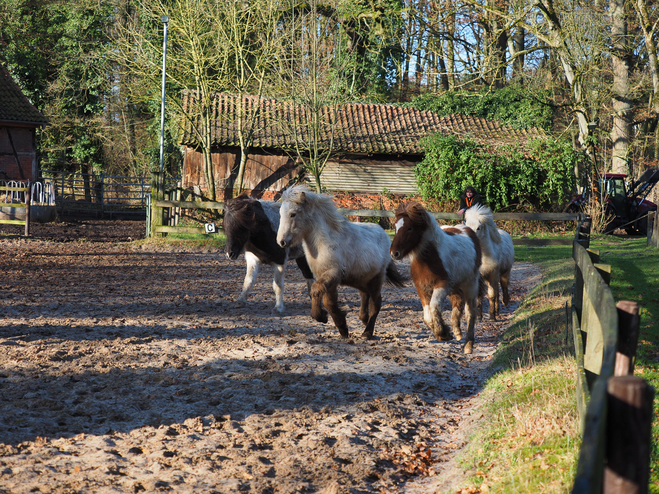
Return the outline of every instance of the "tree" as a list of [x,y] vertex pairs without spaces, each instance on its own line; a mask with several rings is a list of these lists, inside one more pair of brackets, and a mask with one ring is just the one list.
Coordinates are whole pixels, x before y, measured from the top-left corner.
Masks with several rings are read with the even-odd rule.
[[[335,37],[336,26],[331,17],[321,15],[317,0],[312,0],[308,7],[294,8],[286,23],[285,49],[280,52],[278,73],[280,77],[280,94],[284,94],[292,102],[293,108],[287,120],[281,122],[282,127],[291,138],[294,148],[295,158],[300,161],[302,168],[311,175],[317,192],[322,192],[321,174],[334,149],[335,133],[339,124],[337,119],[340,106],[352,98],[350,79],[344,76],[348,61],[342,57],[343,47]],[[333,76],[337,73],[344,74],[342,78]]]

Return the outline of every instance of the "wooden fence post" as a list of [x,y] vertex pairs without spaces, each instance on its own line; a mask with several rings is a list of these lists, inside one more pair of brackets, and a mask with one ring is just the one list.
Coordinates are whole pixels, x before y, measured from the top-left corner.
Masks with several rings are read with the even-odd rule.
[[614,372],[614,376],[622,376],[633,375],[634,366],[639,333],[640,320],[638,303],[633,301],[621,300],[616,304],[618,315],[618,344]]
[[162,233],[156,233],[155,228],[163,225],[163,208],[155,206],[157,200],[163,200],[164,196],[164,181],[163,183],[164,173],[160,172],[152,172],[151,195],[151,237],[164,236]]
[[657,212],[651,211],[648,215],[647,222],[648,220],[647,243],[648,247],[649,246],[659,247],[659,218]]
[[622,376],[609,379],[607,388],[608,398],[606,457],[602,494],[644,494],[648,492],[651,427],[654,390],[643,378],[632,376]]

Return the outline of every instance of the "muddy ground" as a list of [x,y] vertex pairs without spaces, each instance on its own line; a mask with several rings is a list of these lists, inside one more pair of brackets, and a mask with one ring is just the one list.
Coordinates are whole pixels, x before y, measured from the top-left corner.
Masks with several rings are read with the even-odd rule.
[[281,316],[273,314],[272,269],[264,268],[246,308],[233,308],[244,278],[244,258],[230,263],[220,251],[165,247],[130,242],[144,236],[144,222],[88,220],[34,226],[31,239],[0,236],[0,493],[127,493],[150,492],[201,493],[422,493],[453,491],[462,473],[453,460],[465,443],[470,424],[483,419],[475,410],[493,351],[523,297],[539,280],[539,272],[529,264],[514,265],[511,302],[499,322],[478,322],[474,355],[463,356],[460,342],[437,342],[422,321],[421,306],[414,288],[385,288],[374,341],[361,340],[357,291],[341,290],[353,338],[341,340],[334,326],[312,321],[305,282],[293,262],[289,266],[285,291],[286,312]]

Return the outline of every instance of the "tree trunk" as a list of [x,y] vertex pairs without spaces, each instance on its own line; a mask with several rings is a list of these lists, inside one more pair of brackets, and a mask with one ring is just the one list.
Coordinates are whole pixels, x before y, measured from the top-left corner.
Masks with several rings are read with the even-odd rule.
[[[640,26],[643,32],[646,47],[648,56],[648,64],[652,79],[652,93],[650,97],[649,106],[650,111],[654,114],[655,119],[659,119],[659,62],[657,56],[657,47],[654,39],[655,29],[652,24],[648,11],[647,0],[636,0],[635,6]],[[655,144],[653,154],[655,160],[659,155],[659,125],[656,125],[655,132]]]
[[611,29],[613,40],[612,52],[613,88],[613,124],[611,132],[612,146],[612,171],[616,173],[631,173],[628,164],[628,155],[631,138],[633,111],[629,77],[630,69],[630,49],[627,37],[627,23],[624,10],[624,0],[610,0],[609,9],[612,24]]

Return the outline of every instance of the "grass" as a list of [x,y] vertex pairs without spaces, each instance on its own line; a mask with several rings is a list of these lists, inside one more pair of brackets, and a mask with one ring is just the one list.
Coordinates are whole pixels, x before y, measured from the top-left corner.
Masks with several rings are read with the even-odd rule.
[[207,251],[215,251],[224,249],[226,242],[226,236],[223,234],[205,234],[183,233],[169,233],[164,237],[150,237],[134,242],[138,245],[155,245],[175,247],[180,246],[185,246]]
[[[516,246],[516,262],[531,262],[542,268],[543,279],[521,305],[495,356],[494,373],[485,387],[480,413],[485,417],[460,460],[471,476],[456,490],[464,492],[569,492],[576,469],[580,444],[575,398],[575,364],[571,338],[565,339],[565,304],[570,302],[574,271],[570,246],[527,247]],[[659,390],[659,249],[646,247],[646,239],[598,235],[591,240],[591,248],[600,252],[600,261],[612,267],[611,289],[615,300],[635,300],[641,305],[641,324],[635,374],[644,378],[655,388]],[[651,470],[649,492],[659,493],[659,424],[654,423],[652,433]],[[659,400],[655,400],[654,409],[655,416],[659,415]]]

